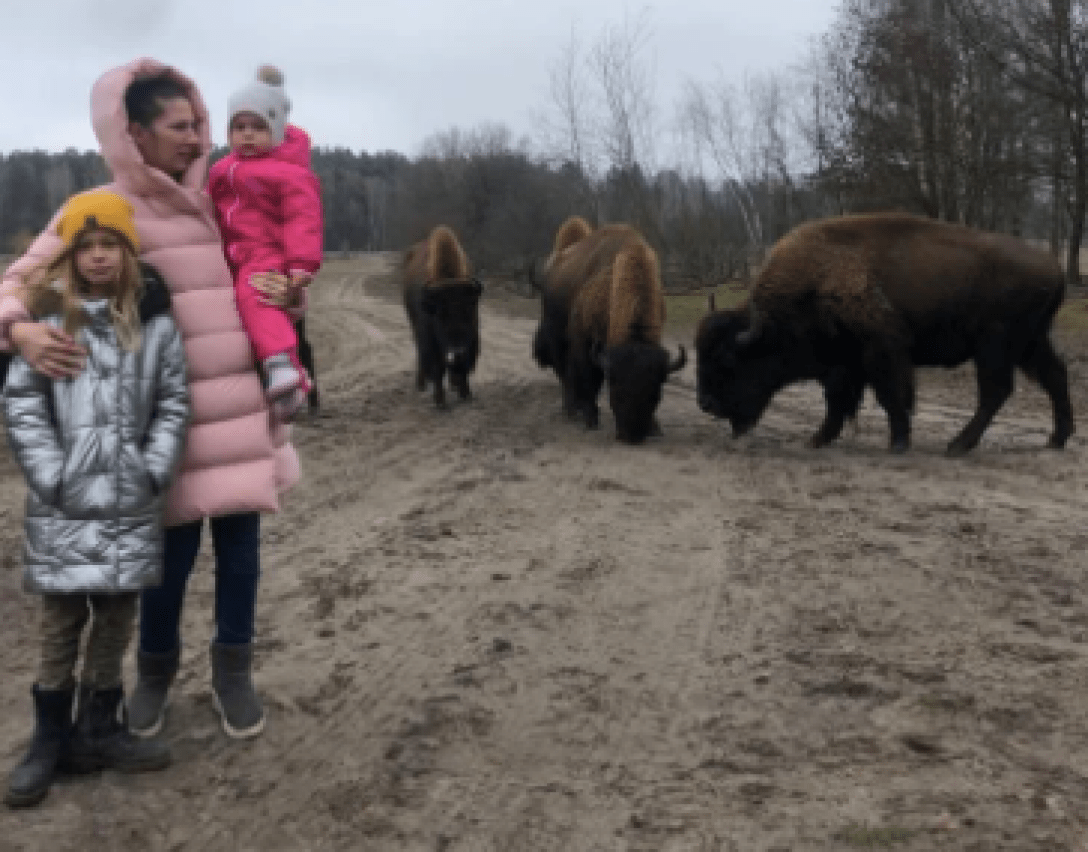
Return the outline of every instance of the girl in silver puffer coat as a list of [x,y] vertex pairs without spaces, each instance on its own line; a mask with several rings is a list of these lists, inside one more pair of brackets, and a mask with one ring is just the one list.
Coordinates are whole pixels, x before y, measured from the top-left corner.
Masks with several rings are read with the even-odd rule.
[[[43,595],[41,663],[33,691],[37,723],[28,754],[10,775],[5,800],[11,806],[35,805],[46,795],[58,765],[75,773],[109,767],[126,771],[161,769],[169,763],[170,753],[160,741],[135,739],[120,719],[122,660],[133,634],[139,590],[162,581],[162,500],[181,456],[189,415],[186,364],[180,334],[171,316],[168,290],[153,269],[137,264],[138,239],[131,206],[124,198],[103,189],[72,197],[57,223],[66,249],[27,284],[26,301],[33,313],[75,341],[86,366],[74,379],[54,379],[33,371],[21,357],[13,359],[2,396],[8,439],[27,482],[24,558],[24,588]],[[78,688],[78,712],[74,723],[75,671],[82,634],[92,612]]]

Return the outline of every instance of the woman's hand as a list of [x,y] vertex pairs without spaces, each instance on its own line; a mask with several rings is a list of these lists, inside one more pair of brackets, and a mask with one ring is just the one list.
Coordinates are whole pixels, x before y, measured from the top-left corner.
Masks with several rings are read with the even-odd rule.
[[256,274],[249,280],[253,288],[264,295],[262,302],[267,305],[273,305],[285,308],[292,308],[298,305],[301,297],[302,287],[299,283],[277,272],[266,272]]
[[34,370],[52,379],[73,377],[84,370],[86,351],[75,343],[74,339],[63,331],[45,323],[23,321],[14,323],[10,326],[9,335],[13,347]]

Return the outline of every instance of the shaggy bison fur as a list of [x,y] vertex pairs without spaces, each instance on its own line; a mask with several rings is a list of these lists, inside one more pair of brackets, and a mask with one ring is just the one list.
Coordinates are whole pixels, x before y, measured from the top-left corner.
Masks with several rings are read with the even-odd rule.
[[652,434],[660,434],[655,415],[668,374],[683,368],[687,357],[682,346],[678,357],[672,361],[660,342],[665,318],[665,303],[656,254],[635,229],[625,225],[607,225],[593,232],[582,219],[573,218],[561,226],[551,255],[544,265],[541,286],[541,319],[533,342],[533,354],[541,368],[551,367],[562,381],[564,411],[570,416],[581,415],[589,429],[600,425],[597,397],[606,378],[618,439],[637,444]]
[[1064,297],[1064,275],[1053,257],[1014,238],[909,215],[875,214],[834,218],[802,225],[777,242],[754,283],[748,304],[736,309],[709,313],[701,322],[696,337],[698,404],[707,413],[729,420],[737,436],[755,426],[774,394],[790,383],[814,379],[823,384],[826,418],[808,443],[815,448],[837,439],[846,419],[855,417],[867,385],[888,415],[891,449],[900,453],[909,447],[915,392],[913,366],[953,367],[973,359],[977,376],[977,412],[947,447],[950,455],[971,451],[1012,391],[1016,367],[1040,385],[1051,399],[1054,425],[1048,446],[1061,449],[1074,430],[1066,370],[1048,335]]

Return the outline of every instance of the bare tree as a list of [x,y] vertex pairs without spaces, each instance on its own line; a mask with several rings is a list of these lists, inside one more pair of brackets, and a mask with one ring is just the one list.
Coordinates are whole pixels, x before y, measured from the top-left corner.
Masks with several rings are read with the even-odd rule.
[[648,176],[654,172],[657,131],[654,92],[655,71],[650,53],[652,33],[647,12],[626,17],[620,23],[605,27],[591,46],[584,46],[573,31],[550,75],[551,111],[542,118],[546,159],[555,164],[572,166],[585,177],[585,190],[582,198],[597,219],[626,218],[649,232],[647,236],[660,242],[662,231],[654,205]]
[[[750,248],[758,257],[775,231],[787,229],[792,223],[791,201],[794,167],[791,162],[798,149],[788,125],[787,93],[783,80],[773,74],[746,79],[743,97],[728,82],[721,80],[714,84],[687,83],[678,113],[682,141],[688,151],[688,161],[695,174],[718,184],[731,196],[743,219]],[[768,229],[768,217],[773,215],[772,208],[761,204],[755,193],[758,186],[765,201],[777,193],[785,202],[779,226]]]
[[[1084,238],[1086,209],[1088,205],[1088,64],[1088,2],[1084,0],[947,0],[949,8],[975,46],[1000,69],[1009,83],[1052,104],[1061,153],[1051,159],[1055,198],[1064,190],[1068,220],[1066,272],[1070,283],[1080,282],[1079,253]],[[1068,179],[1061,172],[1064,157],[1070,161]]]

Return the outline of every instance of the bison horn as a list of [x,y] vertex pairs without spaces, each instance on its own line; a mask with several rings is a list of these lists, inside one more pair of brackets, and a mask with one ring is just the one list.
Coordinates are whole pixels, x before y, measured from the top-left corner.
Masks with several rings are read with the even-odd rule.
[[737,334],[735,342],[738,347],[745,347],[749,345],[758,338],[762,331],[763,325],[763,317],[753,304],[750,308],[750,316],[748,328]]
[[686,350],[682,344],[679,344],[679,354],[668,366],[666,371],[670,374],[682,370],[687,362]]

